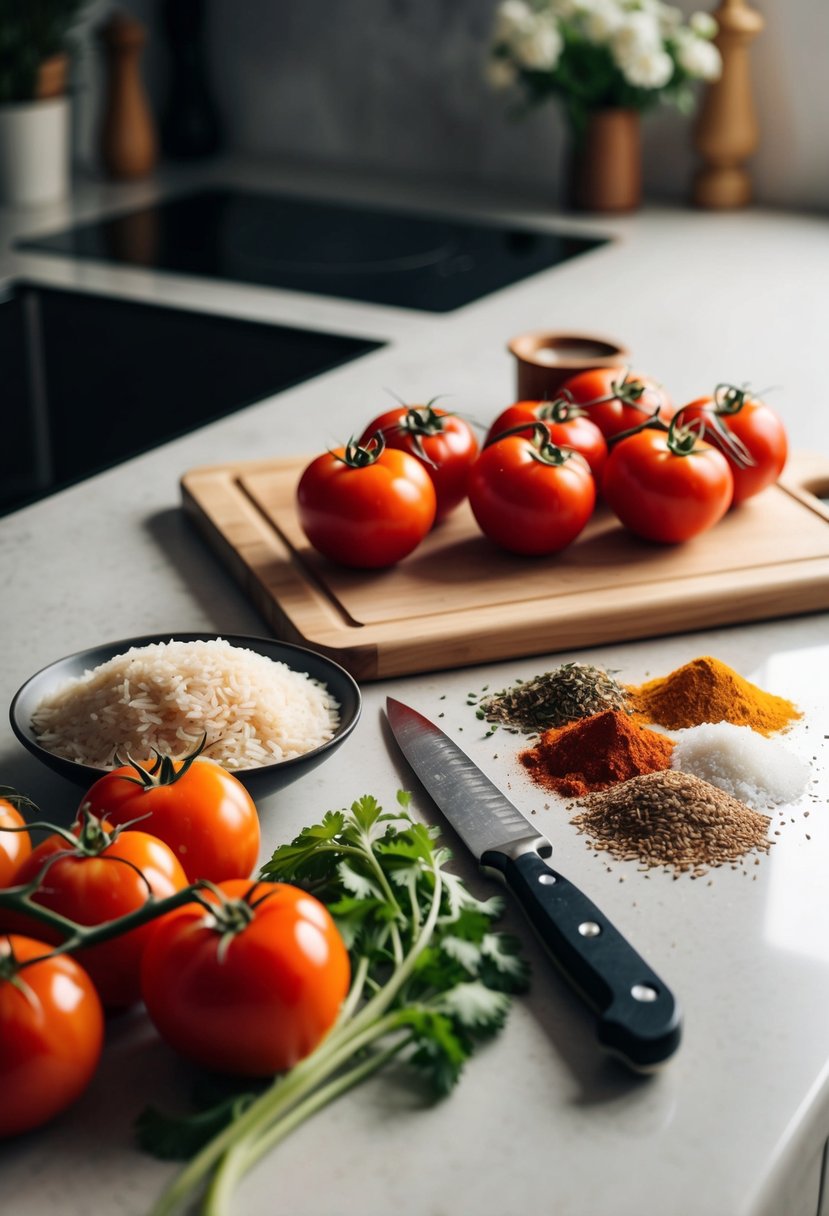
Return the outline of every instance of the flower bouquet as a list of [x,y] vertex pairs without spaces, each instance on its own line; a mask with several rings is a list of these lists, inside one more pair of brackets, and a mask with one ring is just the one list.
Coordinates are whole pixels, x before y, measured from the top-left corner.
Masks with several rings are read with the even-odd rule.
[[584,142],[592,116],[611,111],[636,115],[660,102],[672,104],[687,113],[693,108],[693,83],[717,79],[721,70],[720,54],[712,40],[717,32],[717,23],[709,13],[697,12],[684,22],[682,11],[660,0],[504,0],[497,6],[487,73],[490,84],[497,89],[522,93],[527,108],[557,97],[563,106],[577,148]]

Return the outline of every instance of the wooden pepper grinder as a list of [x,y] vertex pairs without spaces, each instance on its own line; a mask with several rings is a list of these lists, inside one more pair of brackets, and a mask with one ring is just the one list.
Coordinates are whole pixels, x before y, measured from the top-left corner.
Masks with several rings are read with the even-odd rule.
[[708,87],[694,130],[694,145],[704,162],[694,179],[693,200],[698,206],[710,208],[733,208],[745,206],[751,199],[751,179],[743,163],[756,149],[759,137],[750,77],[749,45],[764,27],[764,19],[743,0],[724,0],[713,14],[720,28],[715,40],[722,57],[721,77]]
[[100,29],[99,36],[106,58],[107,79],[100,148],[103,167],[110,177],[121,180],[144,177],[154,169],[157,156],[157,142],[154,124],[140,74],[140,58],[146,39],[146,30],[140,22],[125,13],[116,10]]

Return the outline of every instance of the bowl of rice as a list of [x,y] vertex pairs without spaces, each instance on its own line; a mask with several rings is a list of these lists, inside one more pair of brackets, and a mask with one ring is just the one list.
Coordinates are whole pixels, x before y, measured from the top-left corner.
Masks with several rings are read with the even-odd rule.
[[309,649],[265,638],[195,633],[140,637],[106,644],[59,659],[34,675],[17,691],[10,708],[10,722],[18,739],[32,754],[57,773],[86,788],[121,760],[151,761],[155,752],[180,757],[194,751],[205,738],[203,753],[237,776],[254,798],[276,792],[326,759],[352,733],[361,712],[361,695],[355,680],[337,663]]

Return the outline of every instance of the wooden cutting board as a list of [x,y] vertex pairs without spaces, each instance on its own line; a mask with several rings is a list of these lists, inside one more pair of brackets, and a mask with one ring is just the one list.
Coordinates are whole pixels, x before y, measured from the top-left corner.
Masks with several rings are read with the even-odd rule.
[[600,508],[578,540],[558,556],[526,559],[500,552],[480,533],[466,504],[436,529],[411,556],[396,567],[380,572],[360,572],[338,567],[317,554],[305,540],[293,508],[296,483],[309,458],[257,461],[193,469],[181,479],[184,508],[247,592],[277,637],[326,653],[363,681],[815,611],[829,608],[829,508],[817,496],[829,494],[829,457],[793,456],[780,483],[734,510],[714,529],[681,546],[664,547],[644,542],[626,532],[605,506]]

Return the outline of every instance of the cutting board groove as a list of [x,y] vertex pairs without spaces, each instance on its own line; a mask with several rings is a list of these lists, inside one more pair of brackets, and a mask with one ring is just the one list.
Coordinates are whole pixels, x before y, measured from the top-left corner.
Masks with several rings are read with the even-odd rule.
[[478,530],[466,504],[432,533],[413,555],[390,570],[365,572],[338,567],[317,554],[304,539],[294,508],[295,485],[309,458],[244,462],[190,470],[180,481],[184,508],[252,600],[276,636],[329,654],[360,679],[368,680],[829,609],[829,511],[818,495],[829,491],[829,458],[803,454],[792,458],[781,482],[729,514],[716,528],[682,546],[651,546],[626,532],[605,507],[600,507],[581,537],[563,553],[540,559],[523,559],[495,549]]

